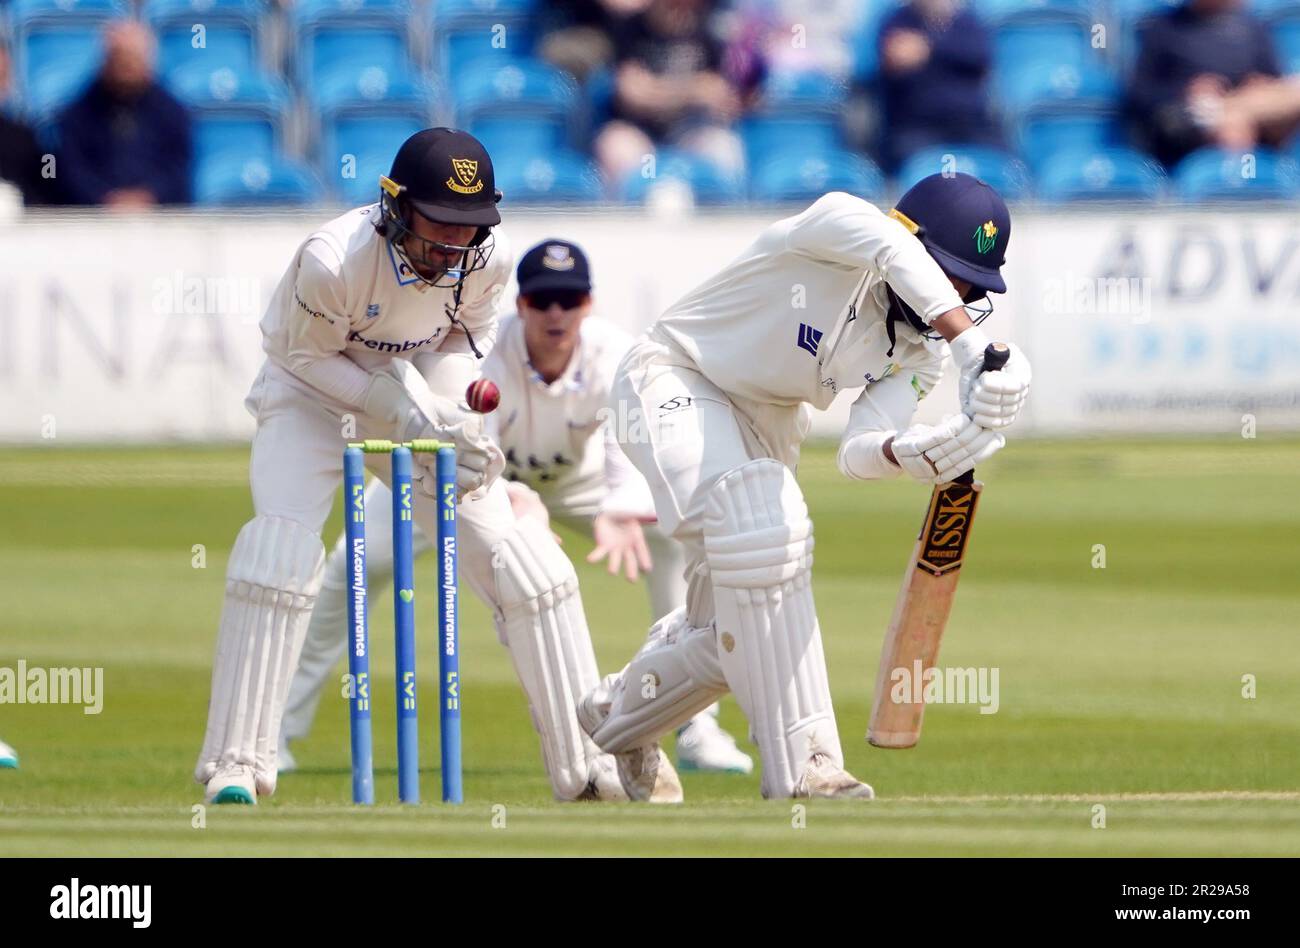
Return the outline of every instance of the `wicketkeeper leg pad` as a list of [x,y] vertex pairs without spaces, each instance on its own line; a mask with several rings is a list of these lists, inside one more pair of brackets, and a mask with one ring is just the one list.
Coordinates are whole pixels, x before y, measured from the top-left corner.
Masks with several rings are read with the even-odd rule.
[[229,560],[213,673],[207,730],[195,777],[205,785],[219,766],[238,764],[253,767],[258,795],[269,796],[275,791],[277,744],[284,705],[322,577],[325,555],[319,535],[298,521],[272,516],[258,516],[241,528]]
[[544,761],[557,800],[573,800],[583,793],[589,780],[590,764],[599,754],[579,725],[575,706],[580,697],[599,683],[599,675],[574,569],[547,528],[529,518],[519,519],[493,547],[493,575],[497,586],[495,617],[499,638],[509,650],[514,668],[528,699],[533,722],[540,736]]

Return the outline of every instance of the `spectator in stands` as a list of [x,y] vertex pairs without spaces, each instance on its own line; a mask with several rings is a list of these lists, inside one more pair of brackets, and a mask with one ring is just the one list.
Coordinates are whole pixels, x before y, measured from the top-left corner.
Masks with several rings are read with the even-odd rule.
[[109,26],[105,34],[105,56],[101,71],[85,92],[64,111],[59,119],[61,143],[58,175],[69,203],[107,206],[120,209],[141,209],[160,204],[188,204],[191,200],[192,147],[191,122],[186,109],[155,79],[155,39],[144,24],[122,20]]
[[1139,54],[1128,98],[1133,116],[1150,137],[1150,147],[1160,160],[1170,166],[1198,147],[1212,144],[1231,149],[1247,149],[1259,143],[1278,145],[1300,126],[1300,81],[1283,77],[1267,25],[1242,7],[1240,0],[1188,0],[1180,6],[1152,18],[1142,32]]
[[715,4],[709,0],[654,0],[644,12],[624,20],[614,37],[616,71],[614,117],[595,138],[595,154],[609,182],[615,187],[661,145],[671,146],[706,158],[726,171],[739,172],[743,166],[743,151],[738,137],[729,127],[744,109],[742,95],[722,73],[724,47],[709,26]]
[[613,35],[618,31],[620,23],[628,17],[643,11],[651,0],[553,0],[542,8],[548,29],[538,45],[542,59],[570,73],[582,83],[593,73],[608,65],[614,56]]
[[881,77],[880,84],[882,113],[881,158],[891,172],[909,155],[925,147],[942,144],[1000,145],[1002,137],[998,123],[991,117],[985,83],[991,67],[991,43],[988,30],[974,12],[958,0],[912,0],[889,14],[882,22],[877,38]]
[[[0,180],[16,187],[27,205],[48,203],[51,199],[53,181],[43,174],[44,158],[33,130],[23,122],[0,111]],[[11,85],[11,64],[8,50],[0,44],[0,106],[9,99]]]

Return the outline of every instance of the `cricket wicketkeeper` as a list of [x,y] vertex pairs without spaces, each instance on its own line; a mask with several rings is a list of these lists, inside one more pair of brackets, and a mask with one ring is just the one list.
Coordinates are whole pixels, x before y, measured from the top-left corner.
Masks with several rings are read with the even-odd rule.
[[[648,643],[623,670],[586,695],[578,708],[583,727],[603,750],[620,753],[647,745],[731,690],[744,710],[760,752],[764,797],[872,797],[873,789],[844,770],[811,587],[812,525],[794,471],[812,407],[825,410],[839,391],[861,388],[839,449],[838,466],[847,477],[869,480],[905,473],[927,484],[949,481],[999,450],[1028,393],[1031,369],[1015,345],[1003,370],[980,375],[988,337],[977,324],[991,309],[967,311],[1006,287],[1000,272],[1011,231],[1008,210],[994,189],[967,174],[929,176],[912,187],[888,214],[845,192],[827,194],[802,213],[771,225],[734,261],[672,306],[623,359],[611,395],[617,415],[640,420],[620,434],[623,448],[650,485],[661,527],[686,546],[688,604],[657,623]],[[908,426],[918,402],[938,381],[945,352],[950,350],[959,376],[959,411],[937,426]]]
[[[547,528],[514,515],[503,480],[504,456],[462,399],[496,333],[496,309],[513,261],[494,230],[501,221],[491,159],[477,139],[461,131],[437,127],[417,133],[401,146],[375,205],[353,210],[316,231],[303,243],[275,292],[262,323],[266,360],[245,404],[258,420],[249,466],[255,516],[239,532],[229,562],[213,672],[207,731],[195,774],[212,803],[251,803],[274,792],[277,776],[277,746],[285,700],[322,578],[325,554],[320,535],[339,489],[345,443],[370,438],[401,441],[427,437],[456,445],[462,578],[488,604],[527,696],[554,794],[559,799],[681,799],[675,772],[657,747],[634,749],[617,770],[577,726],[576,701],[600,682],[574,570]],[[413,517],[424,533],[436,534],[437,512],[435,472],[417,469]],[[386,481],[389,467],[370,455],[371,473]]]

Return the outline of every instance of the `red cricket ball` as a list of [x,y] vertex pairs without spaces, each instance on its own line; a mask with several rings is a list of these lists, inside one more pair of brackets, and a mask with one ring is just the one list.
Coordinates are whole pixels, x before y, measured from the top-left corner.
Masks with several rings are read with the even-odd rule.
[[485,378],[480,378],[470,384],[466,391],[466,402],[473,411],[485,414],[495,411],[500,404],[500,390],[496,384]]

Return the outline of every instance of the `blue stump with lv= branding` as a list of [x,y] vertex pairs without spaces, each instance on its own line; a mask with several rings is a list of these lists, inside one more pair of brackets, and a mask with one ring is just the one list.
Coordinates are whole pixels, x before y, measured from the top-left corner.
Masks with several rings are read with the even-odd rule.
[[374,803],[366,576],[365,551],[364,454],[373,453],[391,454],[395,628],[396,706],[399,800],[412,804],[420,802],[413,539],[413,452],[435,453],[436,501],[438,505],[440,727],[443,801],[457,803],[463,802],[461,756],[456,511],[455,448],[430,439],[405,443],[371,440],[347,446],[344,457],[345,530],[350,562],[348,612],[350,637],[349,668],[352,684],[350,711],[354,803]]

